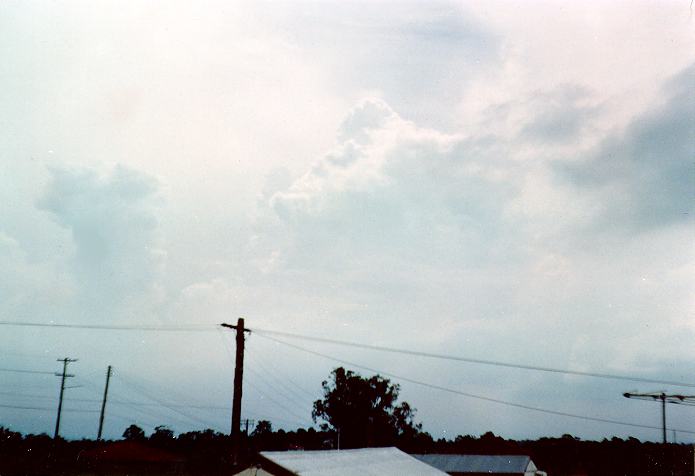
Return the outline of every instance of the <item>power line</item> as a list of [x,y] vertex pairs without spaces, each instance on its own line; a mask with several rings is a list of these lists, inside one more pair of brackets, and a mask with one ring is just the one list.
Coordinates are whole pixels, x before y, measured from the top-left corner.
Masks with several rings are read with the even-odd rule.
[[52,375],[54,375],[54,372],[44,371],[25,369],[3,368],[0,368],[0,372],[24,373],[31,374]]
[[[288,376],[286,376],[286,380],[293,386],[303,394],[303,396],[296,391],[291,392],[302,400],[308,397],[312,405],[317,397],[316,393],[308,391],[301,385],[297,383],[291,378]],[[281,371],[271,363],[273,362],[269,362],[270,369],[265,366],[261,360],[256,360],[257,364],[264,370],[273,376],[277,380],[282,384],[282,383],[277,372]],[[293,390],[286,385],[282,385],[290,391]],[[252,352],[252,356],[256,356],[255,352]]]
[[188,404],[176,404],[167,402],[159,403],[132,402],[120,400],[110,400],[109,403],[116,405],[120,404],[123,405],[131,405],[145,407],[181,408],[199,409],[208,410],[229,410],[229,407],[219,406],[202,405]]
[[308,401],[307,397],[301,394],[286,384],[278,373],[264,365],[260,359],[261,355],[254,352],[250,353],[253,358],[253,363],[257,365],[264,373],[268,375],[273,383],[276,383],[292,396],[296,398],[291,401],[300,407],[304,407],[308,405],[309,407],[313,407],[313,402],[316,397],[314,394]]
[[37,398],[52,399],[55,397],[43,394],[30,394],[11,392],[0,392],[0,395],[13,396],[20,397],[33,398]]
[[[280,401],[270,396],[271,395],[269,392],[265,392],[256,385],[249,379],[247,379],[247,383],[258,392],[261,396],[261,398],[266,398],[283,410],[289,414],[301,420],[305,418]],[[267,380],[263,379],[264,383],[273,391],[282,396],[284,400],[289,400],[286,394],[285,394],[280,390],[276,387],[274,388],[269,384]],[[247,370],[253,375],[257,377],[261,377],[261,375],[257,372],[251,368]]]
[[[55,411],[55,408],[47,407],[26,406],[20,405],[16,405],[0,404],[0,408],[5,408],[27,410],[32,410],[51,411],[51,412]],[[98,410],[69,409],[62,409],[63,412],[93,413],[98,413]]]
[[[191,427],[191,422],[171,413],[172,408],[156,403],[131,402],[126,400],[120,400],[118,401],[111,401],[111,403],[118,407],[125,407],[131,410],[147,417],[147,419],[151,418],[155,418],[159,420],[159,424],[165,423],[173,421],[185,427]],[[157,424],[151,424],[153,428],[157,426]],[[140,420],[144,421],[141,417]]]
[[116,411],[110,410],[108,417],[109,419],[118,418],[128,423],[133,423],[137,425],[142,425],[146,427],[156,428],[161,423],[156,423],[148,418],[136,417],[130,414],[127,416]]
[[208,427],[209,428],[215,427],[216,425],[211,425],[210,421],[206,421],[194,415],[192,415],[182,411],[178,408],[174,407],[152,395],[135,382],[125,377],[121,373],[114,376],[120,380],[120,381],[138,392],[147,398],[174,412],[186,418],[191,421]]
[[299,428],[305,427],[307,424],[296,420],[289,420],[284,418],[256,412],[255,411],[245,410],[245,413],[255,416],[258,420],[278,421],[290,424],[295,425]]
[[131,325],[112,325],[90,324],[70,324],[50,323],[30,322],[0,321],[0,325],[6,326],[25,327],[38,327],[55,328],[78,329],[100,330],[145,331],[149,331],[196,332],[213,332],[215,329],[212,325],[193,324],[174,326],[153,326]]
[[[120,405],[128,405],[140,407],[159,407],[166,408],[170,407],[181,408],[201,409],[208,410],[229,410],[228,406],[224,406],[189,404],[166,402],[166,406],[160,403],[143,402],[137,401],[121,400],[115,399],[117,400],[109,400],[109,404]],[[34,398],[53,399],[54,397],[47,395],[10,392],[0,392],[0,395],[29,398]],[[97,403],[101,402],[102,400],[94,398],[77,398],[65,397],[65,402],[74,402]]]
[[[202,422],[203,425],[210,427],[210,423],[199,419],[195,420],[190,416],[186,414],[182,414],[187,420],[182,419],[180,416],[175,416],[171,411],[180,415],[183,413],[174,408],[189,408],[196,409],[204,407],[202,406],[170,403],[159,400],[154,400],[159,403],[136,401],[122,398],[118,400],[110,400],[110,403],[115,405],[124,406],[143,415],[165,421],[169,421],[173,420],[186,427],[191,426],[191,421]],[[151,400],[155,399],[141,390],[133,388],[133,381],[129,384],[123,380],[121,376],[120,382],[132,387],[130,388],[142,394]],[[102,401],[96,399],[72,398],[71,401],[98,402]],[[94,383],[83,379],[78,379],[96,391],[99,391]],[[216,409],[225,409],[222,407],[214,407],[206,406],[205,408]],[[115,392],[118,393],[118,388]]]
[[[157,407],[168,408],[172,407],[179,408],[203,409],[210,410],[228,410],[228,406],[222,406],[180,403],[178,403],[167,401],[161,401],[161,403],[157,403],[117,399],[110,399],[109,403],[114,404],[129,405],[137,407]],[[102,401],[100,399],[92,398],[66,398],[67,401],[82,402],[88,402],[97,403]],[[19,396],[32,396],[30,395],[14,394],[9,392],[0,392],[0,394]]]
[[695,388],[695,384],[691,383],[653,379],[606,373],[578,371],[574,370],[549,367],[537,366],[490,360],[418,351],[359,343],[339,340],[264,329],[250,329],[258,335],[276,335],[295,339],[299,339],[332,344],[385,352],[404,354],[423,357],[503,367],[537,371],[582,376],[609,379],[620,380]]
[[[244,383],[247,384],[259,393],[262,398],[266,398],[284,411],[293,416],[302,420],[304,417],[296,413],[290,408],[272,397],[266,392],[265,392],[256,385],[250,379],[246,379]],[[262,380],[271,390],[280,394],[284,394],[275,387],[259,373],[252,368],[248,368],[248,372]],[[227,341],[221,335],[223,345],[231,361],[232,359],[231,352],[227,346]],[[287,395],[283,395],[287,401],[288,400]]]
[[[674,386],[695,388],[695,383],[656,379],[600,372],[592,372],[522,364],[469,357],[419,351],[360,343],[272,330],[255,328],[250,330],[261,335],[275,335],[285,337],[359,348],[377,351],[403,354],[415,356],[510,368],[580,376]],[[67,324],[28,322],[0,321],[0,326],[44,327],[55,328],[102,330],[137,331],[202,332],[214,332],[217,328],[209,325],[199,324],[190,324],[175,326],[102,325],[92,324]],[[41,372],[28,372],[32,373],[43,373]]]
[[[307,349],[287,342],[264,335],[263,337],[296,349],[305,352],[341,363],[349,365],[397,379],[418,385],[466,397],[504,405],[548,414],[604,423],[614,424],[633,427],[652,429],[662,429],[654,426],[589,416],[551,410],[479,395],[469,393],[417,380],[383,371]],[[695,435],[695,431],[676,429],[676,431]]]

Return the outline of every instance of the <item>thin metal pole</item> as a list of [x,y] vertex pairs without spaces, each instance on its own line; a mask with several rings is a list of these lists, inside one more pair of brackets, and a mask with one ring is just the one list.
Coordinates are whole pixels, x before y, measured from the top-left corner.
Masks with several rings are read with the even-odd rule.
[[661,392],[660,397],[662,405],[662,423],[663,439],[663,443],[666,444],[667,442],[666,418],[666,394]]

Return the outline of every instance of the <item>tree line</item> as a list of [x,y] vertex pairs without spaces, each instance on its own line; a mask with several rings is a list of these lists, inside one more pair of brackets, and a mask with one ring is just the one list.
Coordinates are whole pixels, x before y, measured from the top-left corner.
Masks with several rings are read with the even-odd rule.
[[[378,446],[395,446],[408,453],[495,454],[522,454],[531,456],[538,467],[554,476],[585,474],[610,476],[629,475],[693,474],[693,445],[642,442],[634,438],[613,438],[600,441],[583,441],[568,434],[561,437],[518,441],[505,439],[488,432],[480,436],[460,435],[452,439],[435,439],[415,420],[416,410],[406,402],[398,402],[401,387],[378,375],[366,377],[340,367],[333,370],[328,379],[322,382],[323,397],[313,403],[312,417],[318,428],[297,429],[293,431],[275,430],[270,421],[260,420],[249,435],[242,435],[243,455],[250,459],[259,451],[341,449]],[[46,435],[25,435],[0,427],[0,474],[70,474],[80,469],[80,455],[113,442],[53,440]],[[129,425],[122,434],[123,441],[178,455],[186,462],[186,474],[210,474],[230,468],[231,442],[230,436],[208,429],[177,434],[165,425],[156,427],[150,435],[136,425]]]

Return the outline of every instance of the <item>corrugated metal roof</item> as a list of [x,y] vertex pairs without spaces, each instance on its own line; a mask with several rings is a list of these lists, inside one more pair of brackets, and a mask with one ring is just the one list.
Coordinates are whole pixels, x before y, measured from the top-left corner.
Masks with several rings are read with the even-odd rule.
[[454,472],[461,473],[516,473],[523,474],[528,471],[535,471],[536,468],[529,456],[521,455],[468,455],[446,454],[417,454],[412,456],[427,464],[437,468],[448,473]]
[[261,455],[276,464],[300,476],[382,476],[386,475],[401,476],[443,476],[445,473],[395,448],[366,448],[362,449],[311,451],[262,452]]

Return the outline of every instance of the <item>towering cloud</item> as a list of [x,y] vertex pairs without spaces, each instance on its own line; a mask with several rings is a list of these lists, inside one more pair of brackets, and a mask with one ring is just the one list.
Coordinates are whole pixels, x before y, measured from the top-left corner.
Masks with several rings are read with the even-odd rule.
[[95,319],[119,316],[127,310],[129,306],[143,305],[143,297],[154,291],[164,255],[158,248],[156,183],[152,178],[130,169],[118,166],[105,176],[88,169],[54,167],[50,169],[51,179],[45,194],[37,204],[40,209],[50,213],[57,223],[69,231],[73,248],[61,250],[71,272],[65,277],[74,281],[79,317]]

